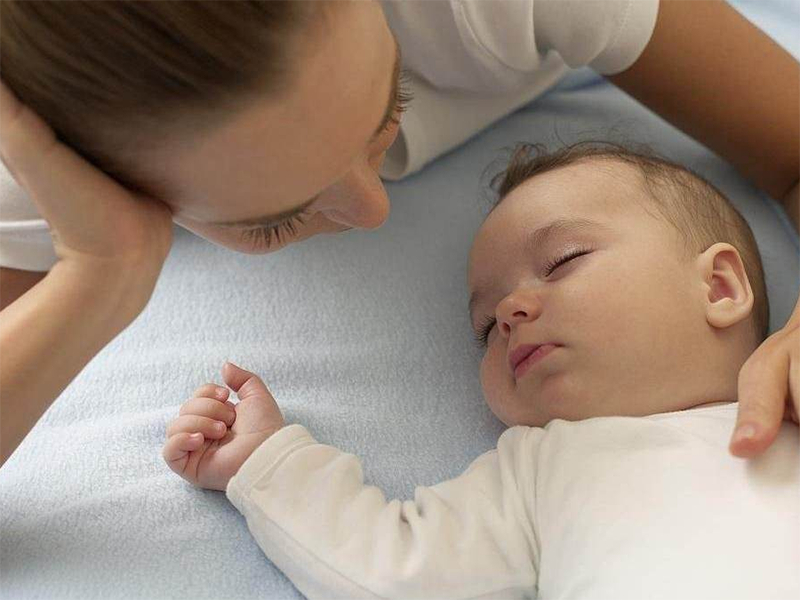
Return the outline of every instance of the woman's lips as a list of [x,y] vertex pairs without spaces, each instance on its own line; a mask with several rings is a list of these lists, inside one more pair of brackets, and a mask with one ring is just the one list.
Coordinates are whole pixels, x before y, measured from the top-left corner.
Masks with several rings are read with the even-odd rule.
[[517,380],[521,377],[534,365],[559,346],[554,344],[548,343],[539,345],[522,345],[516,348],[511,354],[509,360],[514,376]]

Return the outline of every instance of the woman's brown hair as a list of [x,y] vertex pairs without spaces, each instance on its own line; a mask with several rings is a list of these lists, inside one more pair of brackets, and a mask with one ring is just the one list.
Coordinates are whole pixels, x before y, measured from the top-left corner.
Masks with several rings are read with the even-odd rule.
[[224,115],[259,94],[280,94],[290,84],[297,54],[303,50],[303,35],[317,32],[309,28],[322,6],[322,2],[225,0],[181,1],[80,0],[60,1],[24,0],[1,0],[0,5],[0,78],[29,106],[51,125],[59,137],[96,165],[135,189],[145,187],[123,159],[128,151],[142,152],[169,134],[196,132],[221,120]]

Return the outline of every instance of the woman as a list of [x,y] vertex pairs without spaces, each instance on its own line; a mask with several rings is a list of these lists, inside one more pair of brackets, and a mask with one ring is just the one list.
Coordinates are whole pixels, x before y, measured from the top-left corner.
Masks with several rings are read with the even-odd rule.
[[[0,282],[3,292],[0,326],[0,411],[2,460],[8,457],[37,419],[86,363],[137,316],[147,303],[171,244],[171,220],[210,240],[244,252],[268,252],[316,234],[379,226],[388,215],[388,199],[377,173],[395,137],[405,97],[399,84],[400,61],[425,79],[421,86],[530,99],[551,85],[568,66],[590,66],[726,158],[785,206],[797,227],[798,113],[798,65],[791,57],[724,3],[644,0],[384,3],[368,2],[5,2],[1,4],[0,58],[4,83],[0,105],[3,162],[49,224],[54,250],[2,243]],[[731,448],[739,456],[754,456],[771,444],[783,415],[799,400],[800,311],[798,307],[785,327],[768,339],[746,364],[740,376],[740,413]],[[13,227],[6,227],[6,239],[19,239]]]

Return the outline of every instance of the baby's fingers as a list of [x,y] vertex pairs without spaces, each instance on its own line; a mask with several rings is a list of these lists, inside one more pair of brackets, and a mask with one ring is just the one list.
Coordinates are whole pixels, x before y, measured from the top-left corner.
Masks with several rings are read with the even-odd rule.
[[204,438],[201,433],[180,433],[168,438],[162,450],[162,456],[172,469],[181,474],[186,464],[181,464],[183,460],[187,458],[188,453],[198,450],[203,446]]
[[224,401],[228,399],[230,392],[228,388],[211,383],[209,383],[201,386],[194,391],[192,395],[195,397],[213,398],[222,401]]
[[224,422],[206,417],[195,415],[183,415],[174,420],[167,428],[167,437],[169,438],[180,433],[201,433],[205,438],[214,439],[220,439],[227,433],[227,426]]
[[231,426],[235,420],[236,415],[233,403],[220,401],[206,397],[197,397],[189,400],[182,405],[179,412],[180,416],[187,415],[194,415],[206,417],[219,421],[223,421],[227,426]]

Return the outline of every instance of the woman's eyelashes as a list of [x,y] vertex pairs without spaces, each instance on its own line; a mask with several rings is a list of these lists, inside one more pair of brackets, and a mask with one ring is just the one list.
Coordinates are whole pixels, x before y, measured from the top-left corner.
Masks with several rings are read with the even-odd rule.
[[400,115],[407,110],[413,98],[413,94],[408,88],[408,72],[404,70],[401,73],[396,95],[394,111],[391,117],[384,128],[385,132],[400,124]]
[[255,249],[269,249],[275,242],[279,245],[285,242],[287,238],[294,237],[297,233],[298,227],[304,224],[309,213],[305,210],[279,223],[265,227],[259,227],[243,230],[241,233],[241,239]]

